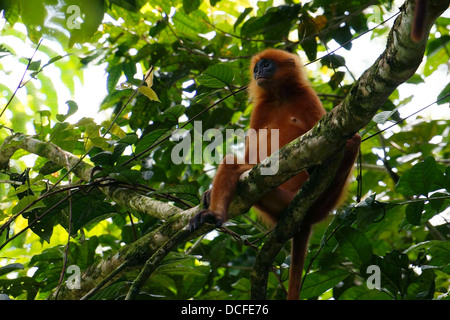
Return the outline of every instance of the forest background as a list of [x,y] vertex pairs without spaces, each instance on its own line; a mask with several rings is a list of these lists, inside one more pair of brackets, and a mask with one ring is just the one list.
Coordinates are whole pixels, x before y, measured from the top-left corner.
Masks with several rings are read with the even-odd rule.
[[[245,92],[250,57],[265,48],[274,47],[297,52],[303,60],[308,77],[331,116],[342,120],[342,127],[312,132],[326,140],[323,146],[316,146],[307,136],[299,146],[297,158],[282,159],[300,169],[320,165],[344,139],[337,133],[359,131],[363,139],[361,153],[345,202],[330,218],[313,229],[301,299],[447,299],[450,283],[449,165],[449,87],[448,80],[450,48],[448,1],[434,1],[428,12],[429,34],[417,44],[409,37],[415,1],[357,0],[274,1],[183,0],[49,0],[33,2],[2,0],[0,27],[0,292],[2,299],[212,299],[285,298],[290,259],[288,238],[273,246],[277,233],[260,222],[251,206],[272,185],[257,172],[242,180],[240,190],[232,206],[233,219],[219,230],[207,225],[193,234],[186,228],[189,218],[200,209],[201,194],[209,188],[218,160],[226,152],[225,147],[204,155],[203,163],[172,162],[172,154],[178,143],[171,134],[181,128],[194,136],[194,121],[200,121],[203,129],[247,129],[252,106]],[[315,148],[316,163],[301,157],[304,146]],[[348,116],[352,112],[360,116],[357,121]],[[203,140],[204,151],[212,141]],[[323,181],[312,181],[318,189]],[[279,179],[286,179],[286,173],[280,172]]]

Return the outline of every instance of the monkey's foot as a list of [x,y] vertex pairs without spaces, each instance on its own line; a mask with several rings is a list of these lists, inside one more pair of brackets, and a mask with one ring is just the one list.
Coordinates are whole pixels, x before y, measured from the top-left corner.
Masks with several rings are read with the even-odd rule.
[[190,219],[189,223],[189,227],[191,231],[194,231],[198,229],[203,223],[213,224],[218,227],[222,226],[223,221],[224,220],[220,218],[212,211],[207,209],[203,209],[205,210],[202,210],[191,219]]

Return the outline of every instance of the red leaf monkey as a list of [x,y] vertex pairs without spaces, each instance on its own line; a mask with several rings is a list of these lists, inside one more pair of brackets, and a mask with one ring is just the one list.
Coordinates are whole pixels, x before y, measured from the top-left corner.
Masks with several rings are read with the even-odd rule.
[[[249,85],[249,94],[254,106],[250,121],[250,128],[256,129],[257,135],[260,129],[269,129],[265,139],[262,134],[258,136],[258,148],[265,143],[267,148],[267,155],[277,150],[270,150],[270,129],[278,129],[280,147],[302,135],[312,128],[326,112],[314,90],[310,86],[302,70],[302,65],[298,56],[284,51],[273,49],[267,49],[253,57],[250,68],[253,78]],[[338,202],[359,150],[360,136],[356,135],[347,142],[345,155],[339,170],[330,186],[315,203],[308,212],[299,231],[293,240],[291,262],[288,299],[298,299],[305,255],[311,229],[311,225],[324,219]],[[249,145],[247,138],[246,147],[245,164],[238,164],[233,155],[226,156],[218,168],[210,193],[205,193],[206,208],[193,217],[190,222],[191,230],[197,229],[204,222],[214,223],[219,226],[227,220],[227,213],[229,205],[234,195],[239,177],[242,173],[253,167],[250,160]],[[264,196],[255,206],[269,221],[276,222],[279,214],[287,207],[304,182],[309,178],[307,172],[303,171]]]

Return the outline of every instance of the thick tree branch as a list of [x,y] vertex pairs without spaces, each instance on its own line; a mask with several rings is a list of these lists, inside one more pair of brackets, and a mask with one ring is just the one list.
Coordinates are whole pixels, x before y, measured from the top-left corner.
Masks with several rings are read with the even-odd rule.
[[300,191],[295,197],[285,212],[282,213],[282,217],[271,234],[270,234],[257,256],[251,276],[251,298],[257,300],[265,299],[266,296],[268,275],[273,262],[275,258],[288,240],[293,237],[298,230],[306,214],[317,198],[324,192],[331,182],[339,167],[342,157],[342,152],[325,163],[327,164],[316,167],[309,179],[305,182]]
[[[69,166],[68,170],[72,169],[73,173],[79,178],[85,182],[89,182],[92,174],[93,166],[80,160],[77,156],[63,150],[54,144],[49,142],[44,142],[22,134],[15,134],[6,138],[0,149],[0,168],[6,168],[9,161],[12,156],[18,149],[22,149],[31,153],[38,155],[64,167]],[[104,186],[100,188],[110,199],[123,206],[160,219],[166,219],[172,215],[181,212],[182,210],[167,203],[150,198],[128,189],[108,186]]]

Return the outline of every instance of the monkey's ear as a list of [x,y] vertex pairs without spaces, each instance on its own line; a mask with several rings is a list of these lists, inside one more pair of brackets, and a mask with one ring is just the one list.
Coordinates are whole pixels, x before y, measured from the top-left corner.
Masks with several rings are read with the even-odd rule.
[[290,58],[286,60],[288,62],[288,66],[289,65],[293,67],[296,67],[295,62],[295,60],[291,58]]

